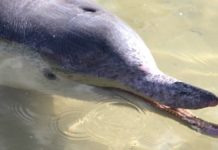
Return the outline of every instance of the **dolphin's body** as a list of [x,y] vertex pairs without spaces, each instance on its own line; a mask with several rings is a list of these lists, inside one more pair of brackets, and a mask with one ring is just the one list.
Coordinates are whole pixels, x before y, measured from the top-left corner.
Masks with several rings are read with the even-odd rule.
[[[117,88],[133,93],[150,100],[174,108],[187,108],[194,109],[217,105],[218,103],[218,98],[212,93],[177,80],[162,73],[158,68],[149,50],[139,36],[127,25],[118,18],[100,7],[91,0],[0,0],[0,45],[0,53],[5,53],[9,52],[27,56],[39,65],[38,69],[44,71],[40,64],[44,64],[45,68],[53,73],[47,73],[47,77],[53,79],[57,76],[61,76],[76,81],[98,86]],[[14,45],[19,45],[17,50]],[[23,49],[17,53],[18,49]]]

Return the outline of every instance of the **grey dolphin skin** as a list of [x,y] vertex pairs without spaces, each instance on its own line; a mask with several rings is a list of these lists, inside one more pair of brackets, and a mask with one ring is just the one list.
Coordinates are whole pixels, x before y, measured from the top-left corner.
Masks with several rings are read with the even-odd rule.
[[171,108],[182,108],[195,109],[218,105],[218,98],[212,93],[185,83],[162,73],[158,68],[149,50],[139,36],[127,25],[117,17],[102,8],[94,2],[90,0],[0,0],[0,40],[21,44],[29,48],[35,53],[39,54],[48,65],[54,74],[63,76],[69,79],[96,86],[116,88],[124,90],[140,96],[152,102],[167,106]]

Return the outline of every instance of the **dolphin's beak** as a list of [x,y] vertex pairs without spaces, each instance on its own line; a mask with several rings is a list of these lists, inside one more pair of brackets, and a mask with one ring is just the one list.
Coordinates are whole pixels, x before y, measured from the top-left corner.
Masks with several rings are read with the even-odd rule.
[[218,105],[218,99],[216,95],[206,90],[196,87],[184,82],[179,81],[176,79],[164,74],[148,75],[144,75],[142,74],[136,78],[138,79],[129,82],[130,88],[130,90],[135,91],[137,91],[135,93],[145,98],[158,103],[168,106],[172,108],[196,109],[197,109],[214,106]]

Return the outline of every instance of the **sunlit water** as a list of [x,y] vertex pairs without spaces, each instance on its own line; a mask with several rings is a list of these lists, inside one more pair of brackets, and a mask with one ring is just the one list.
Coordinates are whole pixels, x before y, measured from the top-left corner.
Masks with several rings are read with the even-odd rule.
[[[34,87],[44,87],[40,91],[47,91],[46,87],[53,87],[52,92],[39,92],[19,88],[17,83],[16,88],[0,86],[0,150],[152,150],[189,150],[193,149],[206,150],[214,150],[218,149],[218,144],[217,139],[205,136],[195,132],[178,122],[157,112],[144,103],[139,99],[127,94],[74,83],[52,81],[48,81],[36,71],[37,78],[40,82],[34,83],[28,74],[34,66],[23,64],[19,57],[5,62],[0,60],[0,82],[7,80],[7,83],[11,84],[9,79],[16,77],[17,82],[23,82]],[[159,67],[165,72],[180,79],[211,91],[218,94],[218,31],[218,16],[217,12],[218,6],[218,1],[208,2],[204,0],[192,0],[186,1],[172,0],[99,0],[100,3],[122,18],[136,30],[143,38],[152,52]],[[206,120],[218,123],[218,107],[193,111],[195,114]],[[27,76],[23,76],[25,72]]]

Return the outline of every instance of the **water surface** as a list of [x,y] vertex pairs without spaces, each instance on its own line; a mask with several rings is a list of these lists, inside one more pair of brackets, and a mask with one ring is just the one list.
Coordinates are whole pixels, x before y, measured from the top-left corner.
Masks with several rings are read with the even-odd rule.
[[[180,123],[166,116],[155,111],[139,99],[127,94],[74,83],[62,83],[47,81],[42,77],[41,82],[37,84],[31,81],[31,78],[22,76],[24,72],[29,72],[30,65],[25,66],[20,69],[18,59],[10,60],[5,63],[1,61],[0,69],[1,81],[7,78],[15,78],[21,82],[25,81],[26,83],[31,84],[35,87],[41,87],[41,93],[34,90],[1,86],[0,89],[0,99],[1,103],[0,108],[0,150],[112,150],[186,150],[197,149],[202,150],[206,149],[210,150],[214,150],[218,149],[218,144],[217,139],[205,136],[191,130]],[[137,0],[97,0],[104,6],[111,11],[119,16],[137,31],[147,44],[156,60],[159,67],[166,73],[179,79],[209,90],[218,94],[218,27],[218,16],[217,12],[218,6],[218,1],[208,2],[204,0]],[[218,123],[218,107],[192,111],[197,115],[206,120]],[[47,88],[53,87],[52,94],[44,94]],[[38,86],[42,83],[47,86]],[[13,65],[15,60],[16,66]]]

